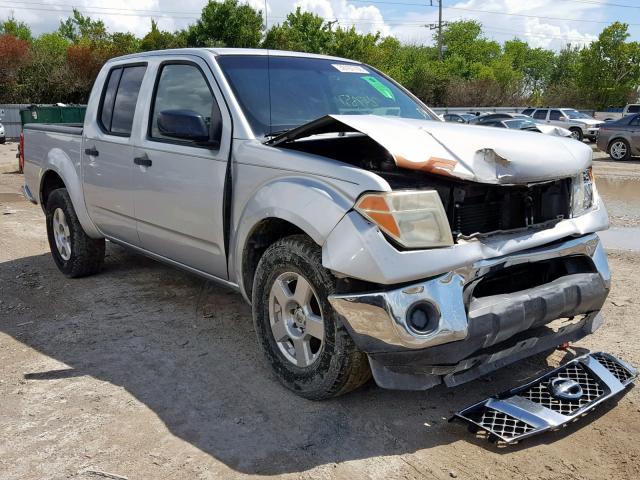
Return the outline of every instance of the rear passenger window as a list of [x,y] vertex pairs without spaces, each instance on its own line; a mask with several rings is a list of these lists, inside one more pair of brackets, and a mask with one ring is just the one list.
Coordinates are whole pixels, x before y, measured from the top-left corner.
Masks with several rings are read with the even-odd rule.
[[547,114],[548,110],[546,109],[538,109],[540,110],[536,110],[533,116],[533,118],[542,120],[546,119]]
[[103,129],[107,132],[115,135],[126,136],[130,135],[138,96],[141,84],[146,70],[146,66],[131,66],[133,67],[116,68],[110,72],[102,102],[100,113],[100,122]]
[[558,110],[551,110],[549,117],[549,120],[559,120],[562,116],[561,112]]
[[632,105],[628,107],[627,113],[636,113],[640,112],[640,105]]

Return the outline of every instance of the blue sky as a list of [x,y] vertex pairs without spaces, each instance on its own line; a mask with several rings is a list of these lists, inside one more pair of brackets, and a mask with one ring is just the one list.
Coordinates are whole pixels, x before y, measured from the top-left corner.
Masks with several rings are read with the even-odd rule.
[[[557,50],[567,43],[582,44],[590,42],[608,23],[619,20],[632,24],[630,31],[633,40],[640,40],[640,0],[468,0],[464,1],[444,0],[444,20],[475,19],[484,24],[486,36],[501,42],[518,36],[534,45]],[[96,18],[101,18],[111,28],[143,35],[149,28],[150,18],[155,18],[163,29],[171,30],[181,28],[194,21],[206,0],[48,0],[0,0],[0,11],[7,15],[13,12],[14,16],[29,23],[36,33],[55,30],[61,18],[68,16],[72,5]],[[281,22],[286,14],[297,6],[320,15],[329,20],[336,20],[344,26],[354,26],[361,32],[379,31],[383,34],[392,34],[407,42],[431,44],[432,32],[423,25],[437,21],[437,0],[429,7],[430,0],[294,0],[266,0],[270,24]],[[246,0],[253,6],[264,10],[265,0]]]

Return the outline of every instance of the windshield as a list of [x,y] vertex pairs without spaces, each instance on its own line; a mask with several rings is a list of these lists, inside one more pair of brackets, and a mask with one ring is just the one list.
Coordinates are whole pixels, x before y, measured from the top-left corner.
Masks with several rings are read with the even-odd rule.
[[587,119],[591,118],[591,117],[583,113],[576,110],[570,109],[572,110],[563,110],[564,113],[568,118],[573,119]]
[[263,136],[290,129],[329,114],[356,115],[371,114],[406,118],[434,120],[427,110],[403,91],[395,84],[366,66],[342,61],[311,58],[249,55],[218,56],[218,62],[256,136]]

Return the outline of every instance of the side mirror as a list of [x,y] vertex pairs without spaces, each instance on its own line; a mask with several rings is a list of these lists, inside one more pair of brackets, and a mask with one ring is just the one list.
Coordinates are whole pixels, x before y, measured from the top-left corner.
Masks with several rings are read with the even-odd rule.
[[192,110],[163,110],[158,115],[157,125],[160,133],[165,136],[185,140],[187,140],[202,144],[210,145],[210,136],[209,129],[202,115]]

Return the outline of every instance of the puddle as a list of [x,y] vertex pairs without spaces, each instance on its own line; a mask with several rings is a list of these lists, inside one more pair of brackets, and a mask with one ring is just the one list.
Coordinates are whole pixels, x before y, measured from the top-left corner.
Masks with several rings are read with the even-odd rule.
[[635,251],[640,251],[640,227],[629,227],[627,228],[613,227],[608,230],[600,232],[598,234],[602,241],[606,249],[630,250]]
[[618,179],[607,177],[597,177],[596,183],[598,191],[605,203],[610,216],[614,217],[629,218],[640,218],[640,179]]
[[21,202],[25,200],[22,194],[18,193],[0,193],[0,205],[4,204],[15,203]]

